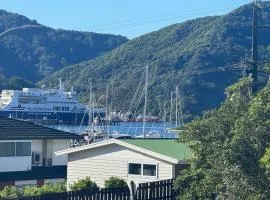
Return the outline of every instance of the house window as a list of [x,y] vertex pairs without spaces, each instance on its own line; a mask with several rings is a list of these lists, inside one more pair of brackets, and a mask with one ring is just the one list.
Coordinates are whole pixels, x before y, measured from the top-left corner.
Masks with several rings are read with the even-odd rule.
[[141,175],[141,171],[142,165],[141,164],[133,163],[129,163],[129,167],[128,174],[137,175]]
[[146,176],[156,176],[156,165],[144,164],[143,167],[143,175]]
[[23,156],[31,156],[31,142],[0,142],[0,157],[13,157],[18,156],[16,157]]
[[16,142],[16,156],[31,156],[31,143],[29,142]]
[[15,142],[1,142],[0,145],[0,157],[14,157],[15,155]]

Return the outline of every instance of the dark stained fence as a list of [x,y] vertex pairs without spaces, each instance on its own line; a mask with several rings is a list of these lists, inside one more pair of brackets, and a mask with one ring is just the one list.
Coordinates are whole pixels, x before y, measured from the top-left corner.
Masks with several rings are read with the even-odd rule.
[[166,180],[153,182],[139,184],[135,194],[134,200],[175,200],[177,197],[178,193],[173,187],[173,183],[174,179],[168,179],[170,180]]
[[130,191],[128,187],[126,188],[120,188],[104,189],[84,190],[77,191],[49,194],[45,194],[40,196],[30,197],[26,197],[15,199],[18,200],[129,200],[130,198]]
[[[65,192],[61,193],[45,194],[40,196],[30,197],[17,198],[16,200],[130,200],[131,193],[128,187],[123,188],[101,189],[85,190]],[[176,200],[177,196],[180,193],[173,188],[173,183],[174,179],[167,179],[169,180],[158,181],[139,184],[134,195],[133,200]]]

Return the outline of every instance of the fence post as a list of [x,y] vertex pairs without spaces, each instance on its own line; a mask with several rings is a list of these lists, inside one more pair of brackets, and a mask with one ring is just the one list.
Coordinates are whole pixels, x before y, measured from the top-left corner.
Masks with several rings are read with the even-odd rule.
[[137,188],[135,183],[133,182],[135,181],[132,181],[128,183],[129,191],[130,189],[130,200],[135,200],[136,191],[136,187]]

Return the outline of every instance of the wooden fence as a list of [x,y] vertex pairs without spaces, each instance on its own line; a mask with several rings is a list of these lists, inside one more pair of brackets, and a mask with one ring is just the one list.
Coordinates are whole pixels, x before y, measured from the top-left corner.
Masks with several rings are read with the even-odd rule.
[[16,199],[17,200],[130,200],[130,191],[128,187],[123,188],[103,189],[86,190],[74,191],[60,193],[46,194],[40,196],[28,197],[24,197]]
[[134,200],[175,200],[178,194],[178,193],[173,187],[173,179],[168,179],[170,180],[165,180],[161,181],[151,182],[139,184],[134,197]]
[[39,196],[18,198],[15,200],[131,200],[129,199],[138,200],[175,200],[179,193],[173,188],[173,183],[174,179],[170,179],[166,180],[139,184],[136,190],[133,194],[133,198],[131,198],[131,193],[128,187],[122,188],[102,189],[86,190],[74,191],[59,193],[47,194]]

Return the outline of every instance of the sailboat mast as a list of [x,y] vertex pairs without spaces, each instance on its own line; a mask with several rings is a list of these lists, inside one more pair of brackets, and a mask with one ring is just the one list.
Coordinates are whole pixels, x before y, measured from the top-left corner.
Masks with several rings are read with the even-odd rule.
[[180,115],[181,125],[183,126],[184,125],[183,112],[182,103],[181,98],[179,93],[179,89],[178,88],[178,93],[179,103],[180,111]]
[[146,116],[147,104],[147,94],[148,90],[147,92],[148,88],[148,65],[146,65],[146,73],[145,86],[144,91],[145,89],[145,99],[144,106],[143,121],[143,138],[147,137],[146,136],[145,129]]
[[176,91],[176,111],[175,109],[176,114],[175,112],[176,118],[176,128],[178,125],[178,101],[179,95],[178,86],[177,84],[175,91],[176,89],[175,93]]
[[167,116],[166,107],[166,102],[164,102],[163,109],[163,130],[164,130],[163,135],[165,138],[166,130],[166,114]]
[[[108,103],[109,99],[109,87],[107,83],[106,90],[106,120],[107,118],[106,123],[106,135],[108,132],[108,127],[110,123],[109,118],[109,101]],[[107,138],[107,135],[106,136]]]
[[170,127],[172,127],[172,116],[173,102],[173,92],[171,92],[171,96],[170,107]]
[[89,100],[88,107],[89,105],[88,112],[88,117],[89,115],[88,120],[88,127],[90,125],[92,120],[91,121],[92,112],[91,108],[92,104],[92,84],[90,78],[89,81]]
[[89,108],[88,115],[89,116],[88,123],[88,127],[89,127],[91,123],[91,130],[88,134],[88,144],[90,141],[90,139],[93,134],[93,128],[94,130],[93,124],[93,120],[91,119],[92,117],[92,111],[93,113],[92,106],[93,106],[92,103],[93,100],[91,99],[93,98],[92,95],[92,83],[90,79],[89,82],[89,100],[90,98],[89,102],[89,106],[88,110]]
[[59,89],[62,90],[63,89],[62,82],[62,78],[60,78],[59,81]]

